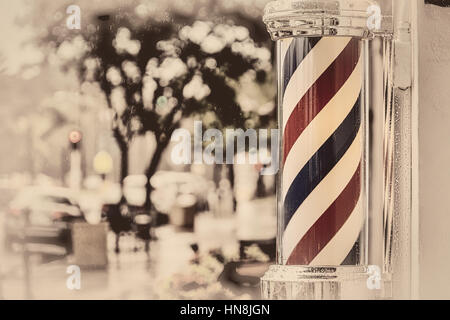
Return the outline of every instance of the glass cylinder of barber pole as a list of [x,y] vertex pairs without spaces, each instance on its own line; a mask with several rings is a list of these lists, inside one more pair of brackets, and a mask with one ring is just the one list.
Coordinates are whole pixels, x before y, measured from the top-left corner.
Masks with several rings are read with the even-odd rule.
[[365,167],[364,154],[365,142],[364,59],[364,46],[360,39],[353,37],[325,37],[298,37],[280,40],[277,44],[279,53],[281,77],[281,110],[279,126],[282,132],[282,153],[279,192],[280,209],[279,258],[283,265],[323,266],[348,265],[364,265],[366,261],[366,241],[365,228],[366,212]]
[[370,287],[368,256],[368,76],[368,43],[375,35],[369,24],[368,8],[375,3],[367,1],[323,1],[306,0],[302,1],[277,1],[267,4],[264,20],[272,37],[276,41],[280,143],[280,168],[277,187],[278,207],[277,264],[271,267],[262,279],[262,296],[268,299],[362,299],[374,297],[376,291]]

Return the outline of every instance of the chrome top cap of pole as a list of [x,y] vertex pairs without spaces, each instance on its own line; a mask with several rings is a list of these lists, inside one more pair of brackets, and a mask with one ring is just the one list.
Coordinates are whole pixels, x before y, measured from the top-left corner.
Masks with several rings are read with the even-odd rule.
[[392,16],[384,15],[377,1],[367,0],[280,0],[270,2],[266,5],[263,19],[273,40],[297,36],[309,37],[320,36],[349,36],[363,38],[371,38],[377,35],[387,35],[391,33],[392,27]]

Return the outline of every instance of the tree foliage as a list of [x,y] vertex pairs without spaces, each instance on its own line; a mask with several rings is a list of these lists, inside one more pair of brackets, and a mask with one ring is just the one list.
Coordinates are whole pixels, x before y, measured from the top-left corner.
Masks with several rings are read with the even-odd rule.
[[[66,66],[75,66],[81,82],[97,83],[104,94],[108,105],[113,115],[113,133],[122,154],[121,175],[123,179],[127,174],[128,144],[135,136],[152,132],[156,138],[157,146],[146,172],[148,179],[154,174],[173,133],[180,125],[182,119],[200,114],[209,114],[210,122],[204,125],[220,128],[231,127],[243,128],[267,125],[273,118],[273,112],[259,114],[257,110],[249,110],[240,104],[236,93],[241,89],[241,80],[244,76],[258,85],[269,82],[271,74],[271,56],[267,37],[261,36],[261,22],[236,14],[234,20],[226,19],[207,21],[196,21],[188,25],[186,17],[175,16],[168,20],[148,20],[143,23],[136,23],[132,15],[109,14],[96,17],[93,23],[95,32],[83,32],[69,41],[80,50]],[[71,50],[64,47],[69,40],[65,40],[57,44],[57,50]],[[273,104],[273,97],[267,97],[268,102]],[[151,187],[147,185],[148,193]],[[255,41],[252,36],[260,40]]]

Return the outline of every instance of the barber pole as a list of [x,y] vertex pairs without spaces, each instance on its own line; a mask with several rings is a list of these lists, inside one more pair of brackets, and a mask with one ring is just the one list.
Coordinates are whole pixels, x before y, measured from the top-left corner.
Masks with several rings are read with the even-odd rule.
[[[280,171],[277,182],[277,264],[271,266],[261,279],[262,297],[266,299],[334,300],[372,299],[392,296],[391,257],[395,248],[391,244],[391,237],[399,235],[400,225],[393,231],[392,227],[398,203],[403,197],[396,197],[400,184],[410,185],[407,177],[395,175],[392,181],[387,180],[389,169],[410,172],[411,162],[404,162],[397,168],[398,160],[409,152],[396,147],[407,135],[410,107],[401,108],[403,101],[409,101],[412,93],[404,93],[405,97],[397,97],[392,85],[396,78],[392,69],[394,62],[392,12],[387,4],[380,7],[376,0],[276,0],[266,5],[263,19],[272,38],[276,42],[277,58],[278,116],[280,135]],[[391,145],[393,159],[390,163],[383,160],[383,150]],[[408,214],[403,212],[398,221],[402,221]],[[395,120],[388,117],[395,109]],[[406,118],[401,117],[404,109],[407,113]],[[383,206],[389,200],[392,206]],[[378,24],[370,23],[378,18]]]
[[363,177],[362,168],[363,150],[362,101],[363,65],[361,40],[350,37],[306,37],[281,39],[278,51],[281,71],[281,91],[282,107],[280,123],[283,133],[282,144],[283,150],[281,186],[282,216],[284,220],[281,224],[281,262],[286,265],[319,266],[334,266],[346,264],[357,264],[359,252],[358,241],[364,224]]

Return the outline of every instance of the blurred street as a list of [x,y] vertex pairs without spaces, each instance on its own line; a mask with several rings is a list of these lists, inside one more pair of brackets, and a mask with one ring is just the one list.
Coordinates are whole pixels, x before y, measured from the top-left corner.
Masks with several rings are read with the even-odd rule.
[[[162,227],[157,233],[160,241],[152,243],[149,256],[142,249],[142,244],[138,243],[139,251],[135,252],[135,239],[131,236],[123,238],[121,243],[123,250],[119,255],[113,252],[114,240],[113,233],[108,238],[109,246],[108,255],[109,263],[106,269],[81,270],[81,290],[69,290],[65,284],[69,276],[66,272],[67,267],[75,262],[71,257],[57,259],[53,261],[46,261],[41,257],[35,256],[31,260],[31,274],[28,294],[24,273],[23,258],[21,254],[7,254],[2,261],[2,299],[22,299],[26,298],[37,299],[169,299],[178,298],[183,288],[174,284],[173,277],[183,276],[189,286],[189,276],[188,270],[191,266],[191,260],[194,255],[188,244],[194,240],[192,234],[185,232],[176,232],[170,227]],[[259,298],[259,290],[237,290],[235,294],[231,295],[226,294],[223,288],[215,288],[215,284],[210,284],[210,288],[203,292],[197,291],[198,298],[203,298],[206,293],[216,293],[218,298]],[[194,276],[191,281],[195,280]]]
[[259,279],[275,258],[276,215],[275,175],[263,173],[277,160],[276,138],[271,134],[276,128],[274,49],[261,17],[267,0],[238,1],[212,0],[167,1],[129,0],[30,1],[18,0],[12,4],[2,0],[0,26],[5,46],[0,47],[0,133],[6,138],[0,144],[0,228],[0,299],[259,299]]

